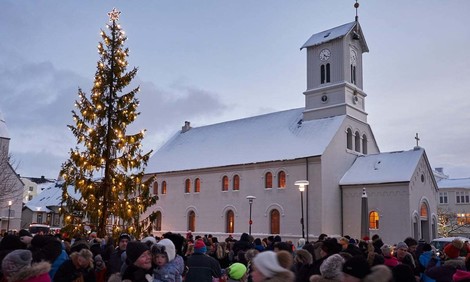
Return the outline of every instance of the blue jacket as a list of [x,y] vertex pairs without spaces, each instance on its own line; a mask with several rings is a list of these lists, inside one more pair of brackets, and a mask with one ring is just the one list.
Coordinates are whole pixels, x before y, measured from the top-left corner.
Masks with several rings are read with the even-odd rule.
[[[428,251],[422,253],[419,258],[419,261],[421,268],[423,271],[421,275],[421,281],[424,282],[434,282],[436,281],[425,274],[424,271],[427,267],[433,255],[433,251]],[[436,264],[436,266],[440,266],[440,262],[439,260]]]

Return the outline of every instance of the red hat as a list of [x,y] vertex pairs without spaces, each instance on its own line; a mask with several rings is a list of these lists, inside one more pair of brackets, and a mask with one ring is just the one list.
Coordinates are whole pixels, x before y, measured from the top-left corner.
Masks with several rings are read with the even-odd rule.
[[461,250],[463,246],[463,242],[461,240],[455,239],[451,242],[451,243],[446,245],[444,249],[444,252],[447,256],[448,257],[452,259],[455,258],[459,257],[460,251]]
[[369,241],[370,239],[368,236],[364,236],[362,239],[365,241]]

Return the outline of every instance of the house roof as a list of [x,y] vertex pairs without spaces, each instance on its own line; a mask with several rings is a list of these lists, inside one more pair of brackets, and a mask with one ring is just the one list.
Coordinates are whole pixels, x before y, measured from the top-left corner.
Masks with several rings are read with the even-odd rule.
[[10,137],[8,129],[4,118],[1,112],[0,113],[0,138],[9,139],[10,139]]
[[382,183],[406,182],[411,181],[414,172],[424,152],[422,148],[417,147],[413,150],[382,153],[362,156],[357,157],[351,168],[347,171],[340,181],[340,185],[377,184]]
[[359,22],[353,21],[354,22],[347,23],[343,25],[314,34],[308,39],[300,49],[306,48],[319,45],[345,36],[351,32],[357,25],[362,47],[364,52],[368,52],[369,50],[360,26]]
[[322,155],[324,151],[340,127],[346,116],[339,116],[302,122],[302,113],[305,108],[299,108],[210,125],[192,128],[184,133],[181,131],[177,133],[150,158],[146,171],[150,173],[157,173],[214,167],[294,159],[305,157]]
[[[33,211],[37,211],[50,212],[50,209],[47,207],[56,207],[61,205],[62,199],[62,183],[55,183],[51,184],[40,193],[33,197],[29,202],[25,203],[25,207]],[[69,195],[75,199],[80,199],[80,194],[75,191],[73,186],[69,186],[67,189]]]
[[462,188],[466,189],[470,189],[470,178],[457,178],[451,179],[453,178],[449,178],[447,179],[443,179],[437,182],[438,188],[441,189]]

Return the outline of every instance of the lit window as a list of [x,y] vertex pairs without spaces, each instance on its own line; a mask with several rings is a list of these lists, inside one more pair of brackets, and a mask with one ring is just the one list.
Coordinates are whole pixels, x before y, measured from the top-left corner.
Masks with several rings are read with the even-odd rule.
[[166,194],[167,192],[167,185],[166,181],[163,181],[162,184],[161,190],[161,194]]
[[422,203],[420,209],[420,216],[424,218],[427,218],[428,216],[428,209],[426,204],[424,203]]
[[232,210],[228,210],[226,214],[226,233],[234,233],[234,212]]
[[468,213],[457,213],[457,224],[460,225],[466,225],[470,224],[470,214]]
[[234,175],[233,178],[233,189],[234,191],[238,191],[240,188],[240,179],[239,175]]
[[185,193],[190,193],[191,187],[191,183],[190,179],[186,179],[185,184]]
[[200,179],[198,178],[195,179],[194,188],[194,192],[199,193],[200,191]]
[[271,172],[267,172],[265,175],[265,188],[272,188],[272,174]]
[[223,176],[222,181],[222,191],[228,191],[229,185],[229,180],[228,176]]
[[284,171],[279,171],[278,176],[278,187],[281,188],[285,188],[286,186],[286,175]]
[[369,228],[372,229],[379,229],[379,216],[378,212],[374,211],[371,211],[369,214]]

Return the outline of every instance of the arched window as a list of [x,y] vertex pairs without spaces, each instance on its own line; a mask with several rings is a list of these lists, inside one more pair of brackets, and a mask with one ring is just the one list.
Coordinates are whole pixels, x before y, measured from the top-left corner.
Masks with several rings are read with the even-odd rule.
[[267,172],[265,175],[265,188],[272,188],[272,174],[271,172]]
[[278,187],[281,188],[285,188],[286,186],[286,175],[284,171],[279,171],[278,176]]
[[226,233],[234,233],[234,212],[232,210],[228,210],[226,213]]
[[367,142],[367,136],[364,134],[362,137],[362,152],[363,154],[367,154],[368,153],[367,146],[368,145]]
[[328,62],[326,65],[326,82],[329,83],[330,81],[330,65]]
[[324,84],[325,82],[325,65],[321,65],[321,84]]
[[195,179],[194,188],[194,192],[199,193],[200,191],[200,179],[198,178]]
[[158,183],[156,180],[153,184],[153,191],[154,195],[158,195]]
[[352,149],[352,142],[353,144],[352,135],[352,131],[349,127],[347,130],[347,149],[353,150]]
[[195,231],[196,217],[195,212],[191,210],[191,211],[188,212],[188,230],[192,231],[193,232]]
[[277,209],[273,209],[270,213],[270,233],[273,234],[280,234],[280,214],[278,210]]
[[160,211],[157,211],[156,213],[155,222],[154,220],[154,225],[155,231],[161,231],[162,221],[162,215]]
[[426,204],[427,203],[422,202],[424,203],[421,203],[420,212],[420,217],[425,218],[429,217],[428,216],[428,208]]
[[379,216],[378,212],[374,211],[371,211],[369,214],[369,228],[372,229],[379,229]]
[[356,131],[355,136],[355,150],[356,152],[360,152],[361,147],[360,144],[361,146],[360,140],[360,136],[359,132]]
[[167,192],[167,185],[166,181],[163,181],[162,184],[161,190],[161,194],[166,194]]
[[234,191],[238,191],[240,188],[240,179],[239,175],[234,175],[233,178],[233,189]]
[[191,187],[191,183],[190,179],[186,179],[185,184],[185,193],[190,193]]
[[222,191],[228,191],[229,185],[229,180],[228,176],[224,175],[226,176],[223,176],[222,181]]

